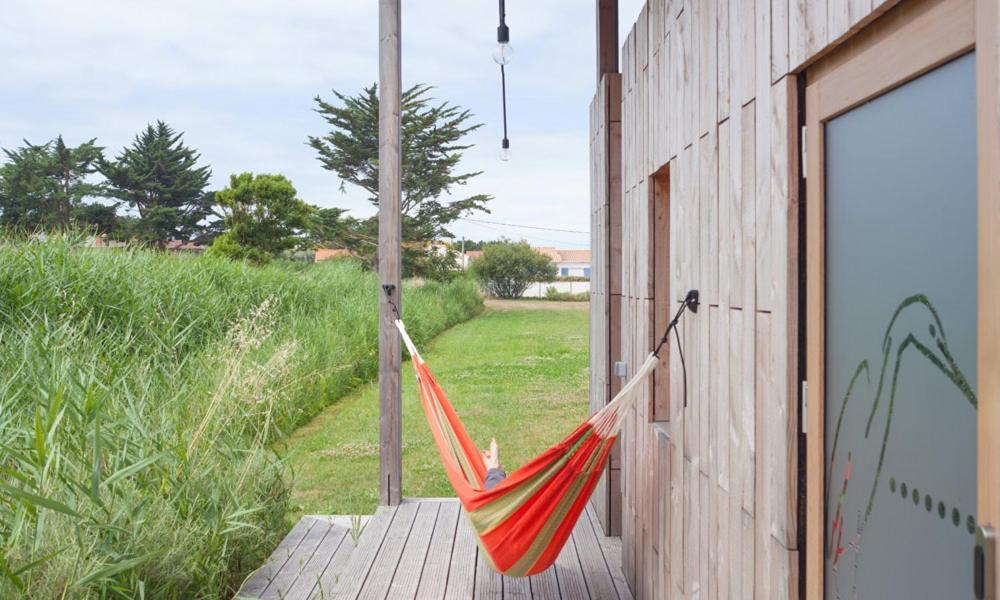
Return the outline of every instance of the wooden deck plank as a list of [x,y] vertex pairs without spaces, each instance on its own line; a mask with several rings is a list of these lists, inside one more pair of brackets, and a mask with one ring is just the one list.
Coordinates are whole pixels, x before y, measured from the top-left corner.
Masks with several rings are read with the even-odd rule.
[[417,592],[415,597],[419,599],[435,600],[444,597],[450,575],[449,571],[457,532],[457,527],[463,525],[460,521],[460,510],[461,506],[458,501],[442,502],[440,507]]
[[320,545],[333,525],[328,521],[315,519],[315,523],[300,543],[295,552],[283,566],[260,596],[261,599],[281,599],[286,598],[288,592],[300,573],[310,561],[316,550]]
[[471,528],[463,511],[462,510],[456,529],[456,536],[452,553],[445,596],[446,600],[467,600],[474,597],[477,557],[478,549]]
[[532,590],[528,577],[511,577],[503,576],[503,598],[513,600],[531,600],[532,596]]
[[590,595],[594,598],[618,598],[618,593],[612,579],[611,573],[605,560],[598,540],[588,516],[582,514],[573,532],[581,565]]
[[576,545],[573,534],[567,541],[554,566],[562,598],[569,599],[586,598],[590,597],[577,553]]
[[336,553],[345,542],[350,544],[349,527],[330,518],[325,518],[331,525],[326,535],[284,595],[287,598],[308,598],[319,582],[321,576]]
[[420,504],[414,502],[400,504],[396,509],[395,515],[381,547],[372,566],[370,573],[359,594],[359,598],[386,598],[415,519]]
[[[351,516],[334,516],[334,522],[338,524],[342,522],[347,531],[344,539],[318,578],[308,596],[304,596],[312,599],[323,600],[331,597],[333,589],[344,569],[350,557],[360,540],[355,540],[351,529],[355,526]],[[372,517],[363,515],[360,519],[361,533],[366,528]]]
[[613,584],[621,600],[632,600],[632,595],[621,567],[621,560],[622,550],[620,537],[603,535],[593,509],[588,507],[585,517],[589,519],[600,545],[601,551],[610,572]]
[[343,600],[356,599],[380,550],[386,534],[395,516],[396,508],[384,507],[379,507],[359,538],[357,547],[353,550],[339,577],[335,579],[327,579],[326,574],[321,579],[320,584],[326,589],[331,590],[331,598]]
[[479,600],[501,600],[503,597],[503,577],[490,566],[486,563],[487,559],[482,549],[478,549],[477,556],[474,599]]
[[420,502],[415,517],[389,588],[388,598],[415,598],[427,558],[432,537],[441,506],[441,502]]
[[532,598],[542,600],[559,599],[561,596],[554,566],[540,573],[532,576],[528,578]]
[[500,599],[543,600],[603,598],[633,600],[620,565],[621,539],[603,536],[594,508],[588,507],[553,567],[528,579],[502,576],[488,566],[462,513],[460,503],[451,499],[423,499],[405,502],[396,508],[378,508],[356,542],[351,536],[352,518],[307,516],[299,521],[258,574],[248,580],[238,598],[281,598],[285,600],[383,598],[446,598],[488,600]]
[[242,587],[236,598],[258,598],[293,554],[301,541],[316,522],[314,519],[305,519],[300,519],[272,553],[264,565],[253,574]]

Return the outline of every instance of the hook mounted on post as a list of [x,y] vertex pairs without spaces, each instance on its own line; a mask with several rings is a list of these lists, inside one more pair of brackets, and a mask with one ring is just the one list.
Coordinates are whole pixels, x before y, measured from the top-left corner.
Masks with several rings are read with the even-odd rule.
[[395,302],[393,299],[393,294],[397,287],[393,284],[383,284],[382,288],[385,293],[387,297],[388,304],[390,305],[391,309],[397,320],[402,320],[401,315]]
[[667,344],[670,333],[673,329],[677,342],[678,350],[682,371],[684,395],[684,407],[686,408],[688,404],[687,399],[686,367],[680,337],[676,335],[676,328],[681,317],[686,309],[693,313],[697,313],[700,303],[700,292],[696,289],[691,289],[687,294],[684,300],[672,319],[667,326],[658,344],[652,354],[659,358],[661,349]]
[[659,353],[663,346],[667,343],[671,330],[675,330],[681,317],[686,310],[690,310],[693,313],[697,313],[700,303],[700,295],[698,290],[692,289],[687,294],[683,302],[671,321],[668,324],[658,344],[653,352],[654,356],[659,356]]
[[699,290],[693,289],[688,292],[686,297],[684,301],[684,305],[693,313],[697,313],[700,303],[700,295]]

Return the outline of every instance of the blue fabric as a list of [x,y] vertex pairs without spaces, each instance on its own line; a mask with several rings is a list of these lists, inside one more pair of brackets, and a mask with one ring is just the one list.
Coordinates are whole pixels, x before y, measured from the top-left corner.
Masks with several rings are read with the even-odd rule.
[[492,468],[487,471],[484,487],[485,490],[490,490],[506,478],[506,474],[504,470],[500,468]]

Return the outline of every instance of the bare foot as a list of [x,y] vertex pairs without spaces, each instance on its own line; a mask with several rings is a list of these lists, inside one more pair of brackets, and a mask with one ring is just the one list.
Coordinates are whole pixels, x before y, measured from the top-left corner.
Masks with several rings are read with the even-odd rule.
[[489,449],[481,452],[482,458],[487,469],[494,469],[499,468],[498,447],[495,438],[491,440]]

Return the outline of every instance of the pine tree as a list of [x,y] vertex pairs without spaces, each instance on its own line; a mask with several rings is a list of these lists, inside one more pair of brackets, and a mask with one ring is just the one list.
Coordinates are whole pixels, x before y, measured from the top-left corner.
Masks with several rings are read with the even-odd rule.
[[[404,248],[404,269],[408,275],[433,275],[443,265],[458,265],[454,257],[444,261],[430,243],[455,237],[447,227],[456,220],[475,211],[488,211],[487,204],[493,197],[483,194],[447,201],[454,187],[464,185],[481,173],[457,171],[463,154],[472,145],[460,143],[462,139],[483,125],[468,123],[472,113],[444,102],[435,105],[429,95],[431,87],[418,84],[402,93],[401,139],[402,143],[402,198],[401,205]],[[378,205],[378,87],[373,84],[356,96],[348,96],[333,90],[339,104],[328,103],[316,96],[317,111],[333,129],[324,137],[309,137],[309,144],[317,151],[320,162],[341,179],[341,191],[349,183],[364,189],[373,205]],[[377,218],[357,223],[356,250],[363,255],[374,255],[371,239],[377,232]]]
[[330,248],[353,248],[360,239],[356,230],[358,224],[356,219],[346,216],[347,210],[342,208],[324,208],[314,207],[308,230],[308,239],[312,246]]
[[176,132],[161,120],[154,125],[150,125],[136,137],[131,147],[126,148],[112,161],[100,161],[100,171],[111,185],[113,195],[126,203],[137,212],[137,218],[131,222],[131,235],[140,241],[162,245],[172,239],[189,240],[200,232],[202,222],[211,212],[211,197],[205,193],[211,173],[210,167],[198,166],[200,155],[182,143],[183,133]]
[[91,140],[74,148],[66,145],[61,135],[54,140],[42,145],[35,145],[25,141],[25,146],[14,150],[4,150],[7,161],[0,169],[0,224],[26,229],[64,229],[73,225],[91,225],[93,215],[101,214],[105,221],[107,210],[114,211],[114,207],[100,204],[89,204],[85,201],[107,197],[106,185],[92,181],[104,149],[96,145],[96,140]]

